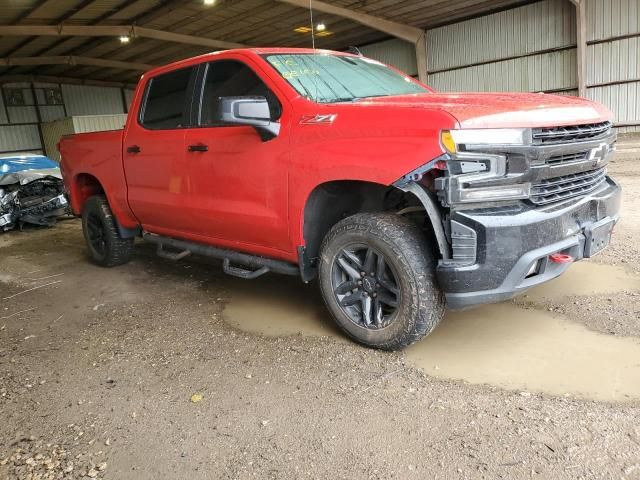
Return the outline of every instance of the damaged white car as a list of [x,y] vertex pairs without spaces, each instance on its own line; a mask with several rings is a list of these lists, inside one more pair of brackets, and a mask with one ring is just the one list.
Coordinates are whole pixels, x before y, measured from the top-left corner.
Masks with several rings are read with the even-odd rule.
[[30,224],[42,226],[52,226],[58,217],[69,214],[69,205],[64,190],[61,173],[57,163],[44,156],[38,155],[26,155],[0,158],[0,232],[16,228],[22,229],[25,224]]

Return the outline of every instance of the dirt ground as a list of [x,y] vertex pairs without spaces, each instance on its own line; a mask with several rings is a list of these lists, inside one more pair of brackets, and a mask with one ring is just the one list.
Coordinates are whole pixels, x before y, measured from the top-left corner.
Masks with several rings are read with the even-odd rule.
[[381,478],[458,479],[640,479],[640,229],[640,164],[627,154],[610,167],[625,189],[623,220],[616,229],[614,245],[598,259],[574,265],[566,276],[511,302],[449,315],[433,335],[401,354],[367,350],[344,339],[332,325],[315,289],[289,277],[267,276],[249,283],[222,275],[219,263],[193,258],[175,264],[155,257],[152,246],[140,244],[134,261],[123,267],[105,270],[88,263],[78,220],[66,220],[53,229],[0,234],[0,478],[210,479]]

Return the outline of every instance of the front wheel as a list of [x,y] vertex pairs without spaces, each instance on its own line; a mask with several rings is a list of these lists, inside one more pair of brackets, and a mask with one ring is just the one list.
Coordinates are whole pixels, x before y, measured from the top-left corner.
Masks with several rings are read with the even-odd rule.
[[401,349],[419,340],[430,333],[438,324],[444,315],[445,299],[435,281],[435,258],[425,237],[417,225],[397,214],[358,214],[347,218],[336,224],[326,236],[321,247],[319,273],[321,290],[326,304],[339,327],[358,342],[370,347],[391,350]]

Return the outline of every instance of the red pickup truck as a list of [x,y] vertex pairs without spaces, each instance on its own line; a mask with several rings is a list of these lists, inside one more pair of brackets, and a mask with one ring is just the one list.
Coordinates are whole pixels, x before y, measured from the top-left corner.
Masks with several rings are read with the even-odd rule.
[[607,165],[616,144],[609,111],[599,104],[577,98],[542,94],[486,93],[438,93],[410,77],[375,60],[346,53],[301,49],[245,49],[212,53],[149,71],[140,80],[124,130],[63,137],[59,145],[64,180],[74,213],[82,216],[84,233],[92,260],[103,266],[121,265],[131,258],[135,236],[156,244],[159,255],[175,261],[191,253],[220,258],[226,273],[248,279],[270,272],[300,276],[305,283],[317,279],[330,314],[347,334],[365,345],[386,349],[402,348],[431,332],[442,318],[446,305],[453,309],[504,300],[563,273],[572,261],[593,256],[607,246],[618,216],[621,189],[607,174]]

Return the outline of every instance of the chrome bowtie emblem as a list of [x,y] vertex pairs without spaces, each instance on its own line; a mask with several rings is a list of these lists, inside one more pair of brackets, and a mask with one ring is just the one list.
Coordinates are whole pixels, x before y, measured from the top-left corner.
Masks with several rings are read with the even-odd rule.
[[590,155],[589,159],[594,162],[595,165],[599,165],[605,161],[612,149],[610,145],[606,143],[602,143],[596,148],[592,149]]

